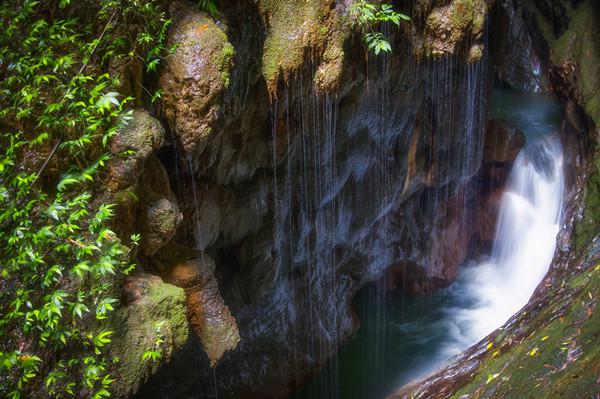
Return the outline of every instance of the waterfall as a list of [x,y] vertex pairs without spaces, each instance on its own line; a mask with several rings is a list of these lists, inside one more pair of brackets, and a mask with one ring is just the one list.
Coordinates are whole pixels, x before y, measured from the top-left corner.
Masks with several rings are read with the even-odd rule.
[[552,260],[561,221],[564,182],[562,148],[558,137],[553,135],[539,138],[521,150],[514,163],[506,191],[503,195],[491,258],[482,264],[465,270],[458,283],[454,294],[473,304],[464,308],[456,307],[449,309],[448,316],[452,320],[451,337],[442,350],[444,355],[456,354],[483,338],[504,323],[525,305],[545,275]]
[[563,112],[556,103],[540,95],[527,95],[497,90],[494,96],[494,114],[522,130],[526,137],[526,144],[516,157],[501,199],[494,242],[490,257],[478,264],[463,268],[456,283],[444,292],[437,294],[436,299],[440,307],[428,317],[401,324],[397,332],[408,340],[407,346],[412,345],[417,357],[399,376],[398,384],[403,384],[445,365],[452,356],[456,355],[482,339],[504,324],[526,304],[546,274],[553,258],[562,217],[564,187],[563,150],[557,132]]

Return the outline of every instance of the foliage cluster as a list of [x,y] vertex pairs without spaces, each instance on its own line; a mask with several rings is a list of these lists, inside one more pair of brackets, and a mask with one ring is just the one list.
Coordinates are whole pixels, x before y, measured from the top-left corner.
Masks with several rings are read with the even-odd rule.
[[154,324],[155,338],[153,347],[143,353],[141,361],[146,361],[157,362],[162,359],[163,354],[162,350],[164,342],[164,335],[162,330],[165,323],[165,321],[161,321]]
[[372,51],[377,55],[382,51],[388,53],[392,51],[391,45],[385,35],[379,29],[383,23],[390,22],[399,28],[401,21],[410,21],[410,17],[402,13],[396,12],[391,4],[382,4],[378,5],[365,1],[359,1],[352,5],[353,12],[359,24],[364,30],[363,38],[369,50]]
[[0,185],[0,379],[0,397],[15,398],[37,396],[98,398],[110,396],[112,362],[107,350],[112,334],[105,321],[118,304],[115,288],[120,276],[131,272],[130,254],[140,237],[134,235],[128,249],[109,228],[114,207],[96,198],[96,188],[102,184],[110,155],[108,144],[122,123],[127,121],[129,98],[122,98],[115,90],[119,83],[117,78],[106,72],[114,61],[143,63],[148,73],[155,71],[166,50],[165,43],[170,21],[157,0],[47,0],[10,0],[0,4]]

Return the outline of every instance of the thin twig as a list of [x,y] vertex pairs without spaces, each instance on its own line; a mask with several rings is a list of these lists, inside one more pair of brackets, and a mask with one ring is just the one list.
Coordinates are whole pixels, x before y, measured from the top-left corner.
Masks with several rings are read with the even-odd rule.
[[35,177],[31,183],[31,186],[33,186],[49,163],[51,159],[56,152],[58,148],[62,141],[62,139],[59,139],[55,144],[52,149],[49,155],[46,159],[43,164],[38,171]]

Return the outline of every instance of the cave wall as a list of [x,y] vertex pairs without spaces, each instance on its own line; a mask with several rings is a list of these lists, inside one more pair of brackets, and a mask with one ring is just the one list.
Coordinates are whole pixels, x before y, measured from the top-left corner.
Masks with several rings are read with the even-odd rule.
[[[167,168],[185,220],[174,239],[157,256],[147,260],[154,272],[168,274],[174,263],[170,256],[172,246],[188,246],[215,260],[214,274],[224,302],[233,315],[241,338],[238,346],[219,358],[213,371],[195,339],[140,390],[139,397],[191,395],[211,398],[217,389],[221,397],[277,396],[286,392],[331,357],[358,326],[349,306],[353,295],[366,283],[380,278],[391,268],[410,292],[424,292],[451,283],[466,255],[469,241],[468,184],[481,165],[489,72],[487,55],[472,59],[472,43],[486,44],[483,28],[466,21],[455,29],[472,29],[453,39],[453,45],[419,62],[412,56],[422,44],[407,28],[392,35],[394,51],[390,57],[367,56],[355,28],[349,29],[347,3],[292,5],[287,2],[240,2],[232,7],[222,7],[223,15],[215,25],[187,3],[174,3],[175,21],[170,40],[183,43],[173,59],[168,59],[160,83],[166,94],[162,111],[172,141],[158,153]],[[284,31],[279,19],[295,12]],[[235,51],[229,62],[221,58],[231,45]],[[471,16],[485,16],[485,3]],[[320,22],[320,35],[314,36],[314,21]],[[431,4],[426,14],[440,11]],[[286,45],[286,51],[271,48],[275,45]],[[336,79],[324,84],[330,72]],[[281,42],[283,33],[291,43]],[[208,47],[197,47],[205,39]],[[207,72],[202,65],[212,62]]]

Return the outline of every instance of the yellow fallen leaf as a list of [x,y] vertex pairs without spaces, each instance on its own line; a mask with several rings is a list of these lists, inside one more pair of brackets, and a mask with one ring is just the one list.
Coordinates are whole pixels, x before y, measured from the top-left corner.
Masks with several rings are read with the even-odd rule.
[[494,380],[495,379],[499,376],[499,373],[494,373],[496,374],[489,374],[487,378],[486,383],[487,384]]
[[542,342],[547,340],[548,338],[549,340],[549,336],[544,336],[541,340]]
[[529,352],[529,354],[532,358],[534,356],[538,353],[538,349],[537,347],[533,349]]
[[491,342],[487,345],[486,350],[489,350],[491,347],[492,349],[493,343],[494,342]]

